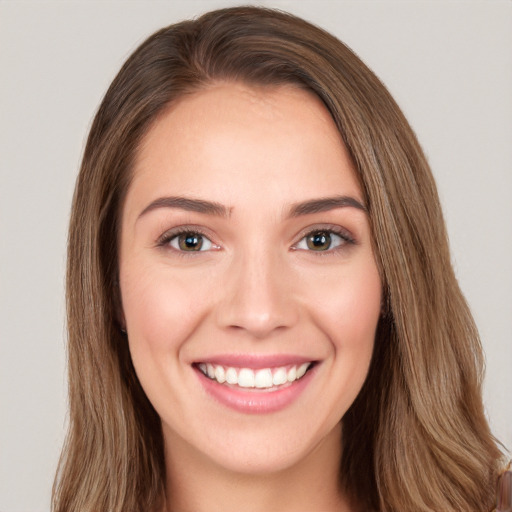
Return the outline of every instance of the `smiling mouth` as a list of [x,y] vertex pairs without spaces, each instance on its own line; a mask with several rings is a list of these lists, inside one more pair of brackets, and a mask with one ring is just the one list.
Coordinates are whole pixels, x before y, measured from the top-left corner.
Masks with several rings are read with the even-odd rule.
[[277,390],[296,381],[301,379],[312,367],[315,362],[306,362],[301,364],[254,369],[241,367],[241,368],[201,362],[194,365],[199,369],[199,371],[210,379],[224,385],[242,388],[248,390],[252,389],[267,390]]

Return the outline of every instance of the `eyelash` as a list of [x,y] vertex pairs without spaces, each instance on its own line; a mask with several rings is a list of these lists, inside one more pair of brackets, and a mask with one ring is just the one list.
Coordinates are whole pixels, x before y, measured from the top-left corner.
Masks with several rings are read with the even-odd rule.
[[[321,255],[331,254],[343,249],[347,245],[352,245],[356,244],[356,240],[352,237],[348,231],[338,226],[320,226],[314,229],[309,229],[301,234],[300,239],[292,245],[291,250],[303,250]],[[165,232],[157,241],[157,247],[167,247],[172,249],[177,253],[181,255],[197,252],[207,252],[205,251],[188,251],[180,250],[170,246],[170,242],[181,235],[198,235],[207,239],[216,250],[218,247],[203,230],[196,226],[184,226]],[[298,248],[298,245],[310,236],[321,233],[338,236],[342,241],[337,247],[317,251]]]

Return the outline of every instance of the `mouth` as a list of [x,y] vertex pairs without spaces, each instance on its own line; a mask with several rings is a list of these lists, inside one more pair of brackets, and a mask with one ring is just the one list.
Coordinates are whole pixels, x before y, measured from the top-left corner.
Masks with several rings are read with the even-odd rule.
[[192,364],[205,392],[218,403],[240,413],[249,414],[273,413],[284,409],[295,403],[314,379],[318,362],[302,358],[286,357],[262,357],[224,356],[206,361],[198,361]]
[[211,380],[215,381],[220,384],[232,387],[237,387],[246,390],[254,389],[271,391],[280,389],[285,386],[291,384],[300,379],[312,368],[314,361],[276,367],[268,367],[255,369],[251,368],[227,366],[223,365],[201,362],[195,365],[201,373]]

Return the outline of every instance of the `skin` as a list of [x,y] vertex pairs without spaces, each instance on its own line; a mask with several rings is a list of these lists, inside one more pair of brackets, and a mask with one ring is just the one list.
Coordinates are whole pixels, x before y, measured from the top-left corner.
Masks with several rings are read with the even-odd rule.
[[[348,196],[363,204],[363,197],[350,157],[327,110],[314,95],[294,87],[258,88],[236,83],[216,83],[179,101],[154,124],[140,149],[122,213],[120,252],[120,280],[123,316],[134,366],[143,388],[161,418],[166,449],[168,511],[268,511],[355,510],[337,486],[341,450],[341,418],[357,396],[367,375],[381,306],[381,283],[372,250],[370,227],[365,210],[350,205],[290,216],[290,209],[297,203],[335,196]],[[205,392],[193,364],[218,354],[292,354],[317,362],[305,388],[295,401],[274,413],[250,414],[231,409]],[[149,205],[158,198],[169,196],[198,199],[223,204],[224,214],[206,213],[175,207]],[[172,229],[183,227],[203,232],[203,251],[182,251]],[[333,235],[326,250],[312,250],[305,240],[308,232],[341,230],[343,237]]]

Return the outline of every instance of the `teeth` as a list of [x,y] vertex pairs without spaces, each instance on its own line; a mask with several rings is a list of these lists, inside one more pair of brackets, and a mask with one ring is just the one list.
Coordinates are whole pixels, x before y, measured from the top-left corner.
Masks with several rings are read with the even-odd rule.
[[226,382],[229,384],[238,384],[238,376],[237,372],[233,367],[232,369],[231,367],[227,369],[226,374]]
[[255,386],[255,376],[253,371],[249,369],[244,368],[239,371],[238,380],[238,384],[240,387],[251,388]]
[[225,382],[226,378],[225,375],[225,371],[223,367],[221,366],[216,366],[215,369],[215,380],[216,380],[220,383],[221,383]]
[[287,373],[285,369],[284,368],[280,368],[274,373],[273,378],[273,384],[277,386],[277,385],[281,385],[287,382]]
[[272,387],[272,373],[270,369],[263,369],[257,371],[255,375],[255,379],[254,380],[256,388],[267,388]]
[[296,374],[296,378],[299,379],[305,374],[307,370],[310,365],[310,363],[304,363],[298,368]]
[[288,367],[268,368],[264,368],[256,370],[245,368],[223,367],[222,365],[216,365],[209,363],[201,363],[197,365],[200,371],[211,379],[216,381],[222,384],[225,383],[245,388],[269,389],[275,386],[280,386],[287,383],[291,383],[303,377],[311,364],[309,361],[300,365],[295,365]]

